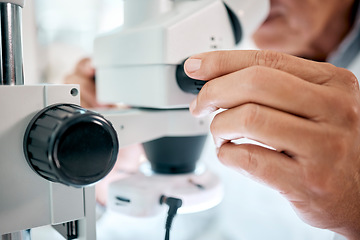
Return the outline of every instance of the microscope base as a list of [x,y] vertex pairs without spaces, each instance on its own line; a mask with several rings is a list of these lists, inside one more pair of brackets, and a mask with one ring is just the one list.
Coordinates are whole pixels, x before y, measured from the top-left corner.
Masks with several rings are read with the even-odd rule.
[[147,217],[154,216],[162,212],[168,208],[160,203],[161,196],[173,197],[180,198],[183,203],[182,207],[178,209],[179,214],[191,213],[203,211],[214,207],[220,203],[223,197],[223,188],[218,176],[203,167],[198,167],[194,173],[186,174],[156,174],[152,172],[149,165],[146,164],[141,167],[141,172],[127,178],[119,180],[110,184],[109,189],[109,195],[108,204],[110,210],[132,216],[143,217]]

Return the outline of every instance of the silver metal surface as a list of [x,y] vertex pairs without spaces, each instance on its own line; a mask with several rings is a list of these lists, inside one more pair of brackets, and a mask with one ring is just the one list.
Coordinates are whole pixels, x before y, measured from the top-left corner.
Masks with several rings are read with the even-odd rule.
[[22,7],[24,7],[25,3],[25,0],[0,0],[0,3],[10,3],[21,6]]
[[9,3],[0,3],[1,25],[1,67],[2,65],[1,74],[1,78],[0,85],[24,85],[23,68],[22,45],[21,35],[21,12],[22,10],[20,6]]
[[1,240],[28,240],[32,239],[30,237],[30,232],[26,230],[18,232],[2,235],[1,237]]

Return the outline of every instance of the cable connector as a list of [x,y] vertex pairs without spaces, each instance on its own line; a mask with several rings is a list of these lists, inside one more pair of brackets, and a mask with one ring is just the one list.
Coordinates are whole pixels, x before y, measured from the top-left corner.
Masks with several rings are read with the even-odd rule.
[[177,211],[182,205],[182,200],[177,198],[169,197],[162,195],[160,198],[160,204],[165,204],[169,206],[168,214],[165,227],[166,231],[165,240],[169,240],[170,236],[170,231],[173,219],[177,213]]

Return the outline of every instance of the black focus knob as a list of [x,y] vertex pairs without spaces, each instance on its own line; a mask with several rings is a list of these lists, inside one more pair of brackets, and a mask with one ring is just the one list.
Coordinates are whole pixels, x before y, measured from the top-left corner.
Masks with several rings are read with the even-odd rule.
[[41,176],[50,181],[62,183],[66,185],[77,187],[82,187],[97,182],[108,174],[111,170],[116,162],[119,145],[116,132],[111,123],[99,114],[85,109],[73,104],[57,104],[45,108],[37,114],[36,114],[27,127],[24,138],[24,151],[26,159],[33,170]]
[[177,66],[176,71],[176,79],[179,87],[185,92],[194,94],[198,94],[201,89],[206,82],[207,81],[198,80],[191,78],[185,73],[184,66],[185,60],[183,63]]

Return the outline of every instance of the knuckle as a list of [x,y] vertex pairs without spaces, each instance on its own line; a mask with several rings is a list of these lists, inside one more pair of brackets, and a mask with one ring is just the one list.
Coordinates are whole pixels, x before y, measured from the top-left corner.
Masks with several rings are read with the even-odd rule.
[[323,70],[327,72],[327,76],[331,79],[335,79],[339,76],[342,76],[344,73],[344,69],[342,68],[337,67],[329,63],[320,63],[324,66]]
[[355,128],[353,127],[359,126],[360,118],[360,114],[359,116],[360,110],[360,108],[358,102],[352,99],[350,100],[349,100],[345,110],[345,118],[353,130]]
[[280,53],[275,51],[269,50],[261,50],[257,52],[255,56],[255,60],[257,65],[262,66],[278,69],[281,69],[282,67],[283,61],[283,54]]
[[342,68],[338,69],[343,77],[344,82],[348,84],[353,90],[359,90],[359,83],[357,77],[350,71],[346,69]]
[[358,97],[351,93],[344,94],[344,90],[334,89],[336,90],[327,91],[320,95],[323,102],[324,102],[324,106],[328,109],[328,113],[322,117],[327,117],[327,119],[323,119],[323,121],[327,121],[339,124],[345,129],[352,129],[356,128],[360,126],[360,101]]
[[341,126],[343,126],[348,129],[354,129],[360,126],[360,105],[358,99],[351,95],[341,96],[343,97],[339,98],[339,94],[334,94],[335,96],[328,98],[328,104],[331,104],[333,109],[337,113],[334,117],[339,119],[342,123],[346,123]]
[[326,62],[318,62],[319,65],[321,69],[322,69],[328,73],[330,75],[334,76],[336,71],[337,71],[337,67],[330,63]]
[[234,155],[230,154],[229,153],[229,149],[227,144],[220,146],[217,156],[220,161],[221,162],[225,165],[232,167],[234,167],[236,170],[241,172],[242,174],[251,176],[257,178],[261,177],[263,176],[259,176],[259,168],[260,170],[259,163],[259,159],[256,152],[255,148],[249,147],[248,147],[242,151],[236,152],[239,154],[235,157]]
[[329,63],[319,63],[321,67],[321,69],[319,69],[319,73],[322,73],[318,76],[323,76],[324,79],[320,79],[319,83],[326,83],[331,79],[339,81],[350,87],[353,90],[359,90],[359,83],[357,77],[350,71],[344,68],[337,67]]
[[242,111],[240,115],[240,124],[244,131],[251,128],[255,123],[257,124],[261,124],[262,118],[260,113],[260,109],[259,105],[258,105],[250,103],[249,104],[245,104],[242,108]]
[[318,63],[313,65],[313,71],[316,71],[317,73],[316,79],[316,83],[320,85],[327,85],[329,81],[335,78],[336,78],[337,72],[337,67],[329,63],[325,62],[318,62]]
[[252,88],[256,88],[254,87],[263,85],[265,80],[264,75],[268,74],[266,68],[265,68],[261,66],[252,66],[243,70],[247,72],[247,77],[245,80],[246,82],[247,80],[249,84],[248,85]]
[[201,90],[198,95],[198,102],[200,102],[205,101],[210,103],[215,99],[216,95],[216,90],[213,86],[212,82],[210,81],[203,85],[203,86]]

